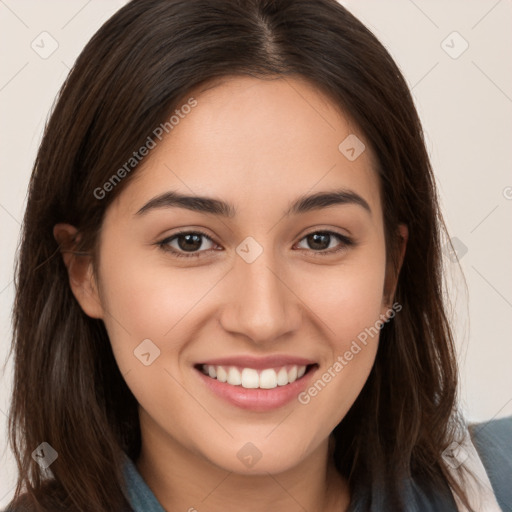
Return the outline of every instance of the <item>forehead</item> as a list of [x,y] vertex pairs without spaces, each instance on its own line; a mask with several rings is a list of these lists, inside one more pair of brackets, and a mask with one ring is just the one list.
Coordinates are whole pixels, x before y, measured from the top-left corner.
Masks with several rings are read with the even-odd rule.
[[[170,133],[158,142],[136,171],[136,179],[129,184],[120,196],[132,210],[141,206],[140,202],[166,190],[179,190],[185,193],[220,197],[235,205],[238,213],[255,214],[262,205],[284,204],[301,195],[343,187],[355,191],[373,205],[372,210],[380,211],[379,182],[375,167],[375,159],[364,136],[339,106],[304,79],[287,77],[268,80],[238,76],[221,78],[191,90],[177,105],[178,115]],[[197,103],[193,109],[180,109],[192,96]],[[350,151],[355,148],[357,159]]]

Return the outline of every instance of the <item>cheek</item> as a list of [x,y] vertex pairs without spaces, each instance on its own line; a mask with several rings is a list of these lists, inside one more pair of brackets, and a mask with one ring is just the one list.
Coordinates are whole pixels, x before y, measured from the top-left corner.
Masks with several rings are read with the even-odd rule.
[[160,265],[152,264],[142,251],[122,251],[114,244],[104,244],[100,270],[100,288],[101,300],[104,311],[104,320],[115,355],[120,367],[128,370],[134,363],[134,351],[144,340],[149,339],[163,351],[165,339],[165,353],[172,354],[179,350],[179,344],[172,341],[180,338],[172,335],[182,326],[182,321],[209,287],[215,282],[212,276],[203,282],[194,274],[182,269],[165,269]]
[[337,268],[336,271],[317,273],[312,287],[313,281],[305,281],[304,290],[308,289],[308,304],[321,320],[324,327],[323,332],[327,338],[328,351],[313,383],[299,401],[310,409],[311,413],[320,415],[328,426],[333,428],[344,416],[359,394],[371,370],[376,356],[380,334],[385,267],[384,249],[362,255],[355,263]]
[[176,270],[152,264],[147,258],[139,257],[136,250],[127,257],[126,252],[119,249],[113,244],[105,245],[100,268],[101,284],[101,301],[105,312],[104,321],[116,361],[125,380],[138,402],[144,407],[155,408],[151,414],[156,416],[172,402],[177,412],[188,403],[190,398],[176,382],[174,376],[179,374],[176,367],[187,340],[192,334],[193,327],[188,320],[194,316],[194,307],[205,293],[215,282],[214,276],[197,279],[192,273],[182,269]]
[[307,297],[307,303],[311,308],[321,319],[327,327],[326,331],[331,339],[331,346],[338,350],[344,350],[347,342],[356,336],[366,328],[374,325],[382,311],[384,280],[385,282],[385,257],[384,250],[377,249],[373,252],[367,251],[337,267],[325,268],[312,274],[307,278],[302,280],[303,297]]

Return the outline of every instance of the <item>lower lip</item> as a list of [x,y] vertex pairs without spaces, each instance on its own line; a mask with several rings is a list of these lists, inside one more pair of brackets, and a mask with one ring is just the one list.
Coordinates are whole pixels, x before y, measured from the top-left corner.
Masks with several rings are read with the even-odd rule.
[[196,368],[194,369],[199,375],[202,380],[208,387],[212,391],[218,396],[240,408],[259,412],[272,410],[284,406],[296,398],[307,387],[312,375],[317,371],[317,366],[310,368],[304,376],[290,384],[270,389],[248,389],[241,386],[234,386],[224,382],[220,382],[216,379],[209,377]]

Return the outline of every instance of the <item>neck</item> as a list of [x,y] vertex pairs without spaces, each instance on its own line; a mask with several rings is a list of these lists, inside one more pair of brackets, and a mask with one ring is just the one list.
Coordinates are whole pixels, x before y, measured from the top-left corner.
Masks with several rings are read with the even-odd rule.
[[340,512],[347,510],[349,500],[348,485],[335,469],[331,461],[329,443],[327,438],[315,451],[297,465],[281,473],[253,475],[240,474],[222,469],[200,455],[188,449],[166,434],[153,428],[146,429],[141,421],[142,444],[140,455],[136,463],[137,469],[165,510],[201,511],[206,509],[212,512],[225,512],[225,510],[244,510],[248,512],[301,512],[305,511]]

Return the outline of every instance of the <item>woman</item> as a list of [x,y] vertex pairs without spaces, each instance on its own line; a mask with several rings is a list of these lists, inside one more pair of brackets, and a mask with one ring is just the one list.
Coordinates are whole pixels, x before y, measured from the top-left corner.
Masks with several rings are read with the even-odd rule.
[[[510,471],[510,421],[477,427],[472,433],[487,472],[482,472],[473,447],[456,404],[457,374],[452,335],[443,304],[440,250],[444,228],[419,120],[403,77],[388,53],[367,29],[335,1],[205,0],[136,0],[123,7],[94,36],[79,57],[58,98],[34,165],[19,257],[14,323],[15,377],[10,427],[20,475],[13,510],[159,510],[342,511],[460,510],[474,508],[475,496],[504,506],[507,490],[492,475]],[[502,459],[486,457],[496,439],[503,444]]]

